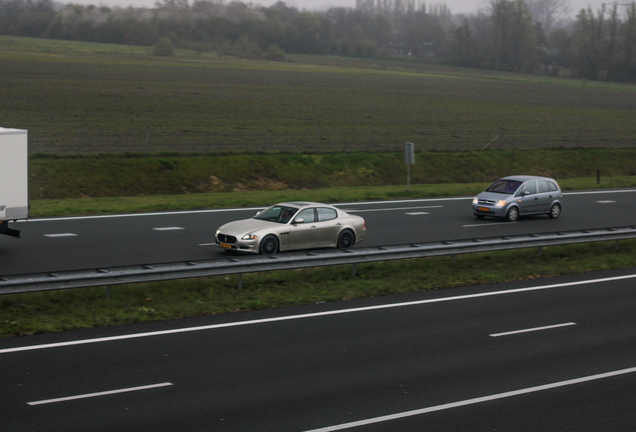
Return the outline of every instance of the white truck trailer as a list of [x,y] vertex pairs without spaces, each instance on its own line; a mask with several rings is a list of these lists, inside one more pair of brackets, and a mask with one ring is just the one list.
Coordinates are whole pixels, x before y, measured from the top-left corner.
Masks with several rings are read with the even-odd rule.
[[21,236],[19,230],[9,228],[9,222],[28,218],[29,212],[28,189],[28,131],[24,130],[4,128],[0,128],[0,234],[17,237]]

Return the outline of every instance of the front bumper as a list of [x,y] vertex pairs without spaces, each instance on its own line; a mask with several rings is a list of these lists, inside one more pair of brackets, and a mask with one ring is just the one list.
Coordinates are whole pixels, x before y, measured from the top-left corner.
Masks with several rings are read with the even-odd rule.
[[216,246],[222,249],[227,250],[244,252],[249,253],[259,253],[259,244],[257,240],[240,240],[240,239],[233,243],[226,243],[222,242],[217,238],[215,238],[215,242]]
[[472,204],[472,210],[475,215],[485,216],[489,216],[501,218],[506,216],[507,207],[502,207],[490,206],[482,204]]

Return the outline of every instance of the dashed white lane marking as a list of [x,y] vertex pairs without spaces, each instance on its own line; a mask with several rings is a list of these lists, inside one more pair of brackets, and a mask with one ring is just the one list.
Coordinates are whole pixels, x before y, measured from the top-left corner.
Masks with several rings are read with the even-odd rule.
[[362,312],[437,303],[505,295],[576,286],[632,279],[636,279],[636,274],[627,275],[596,279],[536,286],[514,289],[438,298],[412,301],[413,302],[393,303],[363,307],[319,312],[296,315],[289,315],[277,317],[224,323],[194,327],[180,328],[142,333],[137,333],[90,339],[85,339],[54,343],[0,349],[0,354],[28,351],[52,348],[98,343],[173,334],[254,325],[266,323],[279,322]]
[[158,228],[153,228],[153,230],[162,231],[178,230],[182,230],[185,228],[179,227],[156,227]]
[[390,208],[367,209],[363,210],[351,209],[343,209],[343,211],[348,212],[356,213],[363,212],[367,212],[390,211],[410,210],[419,209],[440,208],[444,207],[441,205],[437,205],[435,206],[426,206],[412,207]]
[[614,203],[617,201],[609,200],[604,200],[600,201],[597,201],[597,203],[606,204],[610,203]]
[[632,373],[636,372],[636,367],[625,369],[599,374],[563,381],[522,389],[481,397],[450,403],[404,412],[388,415],[347,423],[310,430],[305,432],[328,432],[354,428],[367,425],[416,416],[433,412],[471,405],[527,394],[573,385]]
[[202,243],[204,244],[199,244],[199,246],[213,246],[217,244],[215,243]]
[[561,324],[546,326],[539,327],[520,330],[505,332],[492,334],[488,335],[492,337],[497,337],[510,335],[531,332],[545,330],[563,327],[577,325],[573,322],[568,322],[570,323],[565,323]]
[[519,222],[496,222],[494,223],[486,223],[476,224],[466,225],[462,225],[462,227],[479,227],[484,226],[497,225],[501,226],[503,224],[515,224]]
[[[40,218],[24,220],[17,220],[16,223],[33,222],[61,221],[91,219],[116,218],[141,217],[152,216],[181,215],[186,215],[208,213],[221,213],[241,211],[243,212],[250,211],[261,210],[265,207],[259,207],[234,208],[222,209],[197,210],[175,211],[171,211],[148,213],[115,214],[107,215],[81,216],[49,218]],[[475,196],[467,196],[465,197],[455,197],[433,198],[406,200],[398,200],[378,202],[378,201],[361,202],[339,203],[334,204],[339,208],[344,206],[376,205],[379,203],[383,204],[406,203],[428,202],[472,200]],[[631,193],[636,192],[636,189],[632,190],[614,190],[592,191],[570,192],[564,192],[563,195],[576,195],[597,194],[620,193]]]
[[71,237],[78,236],[78,234],[72,233],[59,233],[55,234],[44,234],[45,237],[49,237],[53,238],[60,237]]
[[167,382],[158,384],[135,387],[115,390],[94,393],[72,396],[53,399],[31,402],[26,403],[31,406],[38,405],[47,404],[60,402],[81,399],[115,394],[129,392],[137,391],[156,388],[168,386],[172,386],[172,383]]
[[408,212],[404,214],[409,215],[427,215],[431,213],[426,212]]

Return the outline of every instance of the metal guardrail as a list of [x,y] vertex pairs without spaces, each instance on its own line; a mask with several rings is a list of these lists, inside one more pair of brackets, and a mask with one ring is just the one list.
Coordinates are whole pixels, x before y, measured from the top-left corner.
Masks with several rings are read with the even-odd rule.
[[452,256],[460,254],[506,250],[605,241],[617,241],[636,238],[636,226],[610,228],[489,238],[377,247],[371,248],[324,250],[266,256],[232,256],[227,259],[192,262],[173,263],[98,269],[52,273],[0,277],[0,295],[41,291],[102,286],[237,274],[327,266],[353,264],[355,273],[355,264],[362,263],[439,256]]

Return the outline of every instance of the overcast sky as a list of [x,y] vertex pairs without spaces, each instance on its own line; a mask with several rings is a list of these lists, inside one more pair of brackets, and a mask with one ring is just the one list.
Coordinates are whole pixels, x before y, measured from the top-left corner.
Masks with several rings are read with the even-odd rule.
[[[355,7],[355,0],[283,0],[287,5],[301,9],[322,10],[331,7]],[[92,4],[97,5],[103,5],[111,7],[116,6],[126,7],[130,5],[137,7],[154,7],[156,0],[56,0],[64,4],[71,3],[86,5]],[[489,4],[489,0],[433,0],[424,2],[428,4],[443,3],[449,6],[452,13],[467,13],[476,12],[479,8],[483,8]],[[609,4],[612,0],[570,0],[573,17],[582,8],[586,8],[590,5],[595,12],[604,3]],[[279,0],[243,0],[244,3],[249,3],[260,4],[264,6],[270,6]],[[225,0],[226,4],[232,0]],[[190,0],[191,5],[195,0]]]

